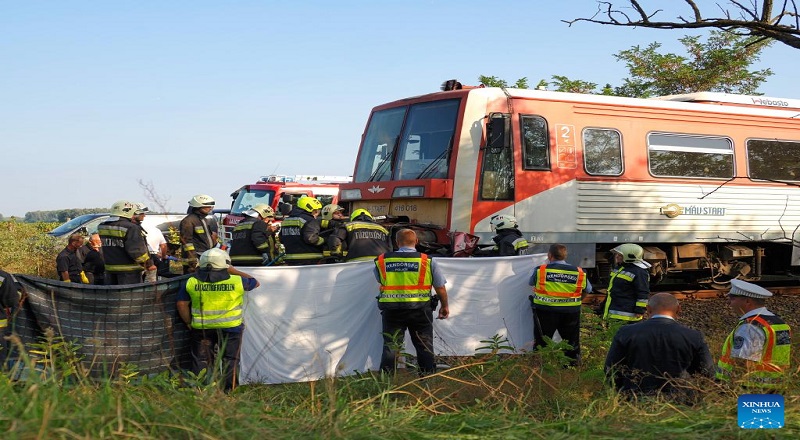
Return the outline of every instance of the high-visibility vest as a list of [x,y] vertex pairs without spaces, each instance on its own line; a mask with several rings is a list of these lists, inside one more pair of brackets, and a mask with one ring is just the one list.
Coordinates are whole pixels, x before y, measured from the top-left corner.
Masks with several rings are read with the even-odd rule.
[[430,301],[432,284],[432,277],[429,256],[414,252],[391,252],[379,255],[375,260],[380,279],[380,293],[378,299],[379,303],[414,303]]
[[581,294],[586,285],[585,274],[580,267],[569,268],[565,265],[559,265],[565,268],[559,268],[543,264],[538,269],[536,282],[533,288],[534,296],[534,304],[557,307],[576,307],[581,305]]
[[739,327],[746,324],[752,324],[763,330],[766,337],[761,358],[755,365],[754,370],[747,372],[743,379],[742,385],[749,387],[755,387],[769,389],[778,388],[785,376],[790,364],[791,336],[791,329],[780,317],[773,315],[756,315],[741,320],[724,341],[722,355],[717,363],[716,378],[722,380],[730,380],[736,362],[731,356],[734,340],[734,336]]
[[192,328],[200,329],[217,329],[238,327],[243,324],[243,308],[244,288],[241,276],[231,274],[229,279],[217,282],[203,282],[194,277],[190,277],[186,282],[186,290],[191,299]]

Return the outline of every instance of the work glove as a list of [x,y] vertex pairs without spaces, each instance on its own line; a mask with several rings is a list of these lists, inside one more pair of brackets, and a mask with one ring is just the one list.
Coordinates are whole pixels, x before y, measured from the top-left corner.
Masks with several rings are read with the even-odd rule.
[[90,284],[90,282],[87,276],[84,271],[81,271],[80,273],[80,277],[83,284]]

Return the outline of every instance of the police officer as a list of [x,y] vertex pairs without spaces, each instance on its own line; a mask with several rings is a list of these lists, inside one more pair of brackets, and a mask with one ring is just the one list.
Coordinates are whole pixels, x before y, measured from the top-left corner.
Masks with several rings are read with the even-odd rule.
[[320,235],[321,223],[318,218],[322,205],[317,199],[309,196],[303,196],[298,200],[296,205],[282,222],[279,234],[280,243],[285,247],[284,261],[289,265],[307,265],[318,264],[323,257],[323,245],[326,241]]
[[334,231],[329,238],[329,245],[332,254],[345,255],[345,261],[357,261],[372,260],[377,256],[392,250],[391,239],[388,231],[382,226],[376,223],[370,213],[365,209],[357,209],[351,215],[350,221]]
[[197,257],[207,250],[215,247],[217,240],[217,227],[216,222],[210,215],[216,203],[213,198],[204,194],[198,194],[190,199],[188,213],[181,221],[179,226],[180,238],[182,245],[182,255],[184,259],[184,273],[189,273],[195,270],[197,263]]
[[156,269],[150,258],[144,234],[140,226],[132,221],[136,207],[134,203],[120,199],[111,207],[111,215],[119,218],[107,221],[98,226],[98,233],[102,241],[102,252],[105,262],[105,285],[117,285],[141,283],[143,271]]
[[728,294],[730,305],[734,312],[741,315],[736,326],[726,339],[723,345],[722,355],[718,361],[716,376],[720,380],[729,381],[733,378],[739,379],[744,387],[769,391],[781,388],[790,365],[791,351],[791,329],[781,317],[768,310],[765,306],[765,299],[772,296],[771,292],[760,286],[737,279],[731,279],[731,288]]
[[643,259],[644,251],[641,246],[627,242],[612,249],[617,267],[611,272],[603,316],[603,320],[613,320],[627,322],[635,322],[641,320],[646,308],[650,291],[649,286],[649,276],[648,269],[652,266]]
[[492,239],[495,243],[494,247],[488,252],[488,256],[505,256],[526,255],[529,244],[518,228],[518,223],[515,217],[511,215],[493,215],[490,220],[491,229],[498,234]]
[[528,284],[533,286],[534,341],[536,348],[546,346],[545,337],[552,338],[557,330],[562,339],[569,343],[571,348],[565,351],[565,355],[571,359],[571,365],[576,366],[580,363],[580,323],[582,294],[591,292],[592,287],[582,269],[566,263],[567,249],[563,244],[552,244],[548,252],[548,263],[535,268]]
[[[242,333],[244,329],[243,318],[244,293],[260,286],[259,282],[251,276],[230,267],[230,259],[224,249],[212,248],[201,254],[196,273],[187,279],[178,292],[177,301],[177,309],[181,318],[191,330],[191,349],[194,373],[198,374],[204,369],[211,373],[220,360],[224,377],[224,386],[226,391],[232,390],[236,382]],[[215,353],[222,358],[215,360]]]
[[432,286],[438,296],[440,306],[438,314],[439,320],[449,317],[449,309],[445,278],[439,271],[435,260],[416,251],[417,238],[415,232],[409,229],[402,229],[397,234],[398,250],[379,255],[374,261],[376,265],[375,275],[380,285],[380,293],[378,297],[378,307],[381,311],[382,319],[383,348],[380,367],[383,372],[393,372],[396,368],[397,347],[402,347],[406,330],[410,332],[411,339],[416,351],[420,375],[433,374],[436,368],[434,360],[431,291]]
[[276,264],[278,255],[274,229],[271,224],[275,215],[274,210],[266,204],[258,204],[244,212],[245,218],[235,226],[232,232],[232,240],[230,244],[230,253],[232,264],[236,266],[258,266]]

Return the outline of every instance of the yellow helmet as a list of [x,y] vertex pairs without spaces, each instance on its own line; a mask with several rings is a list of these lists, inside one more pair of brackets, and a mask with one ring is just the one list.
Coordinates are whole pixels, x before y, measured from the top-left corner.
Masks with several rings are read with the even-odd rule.
[[269,205],[265,204],[258,204],[250,208],[263,218],[274,218],[275,214],[273,209]]
[[334,213],[344,211],[344,208],[336,204],[328,204],[323,207],[321,213],[321,217],[325,220],[332,220]]
[[212,248],[202,253],[199,259],[198,269],[210,269],[215,270],[226,269],[230,266],[231,262],[230,258],[227,252],[218,248]]
[[350,220],[353,221],[358,217],[362,215],[363,215],[367,216],[370,220],[374,220],[373,216],[372,216],[368,210],[362,208],[354,211],[351,215]]
[[297,202],[297,207],[306,211],[310,213],[315,210],[319,210],[323,207],[320,201],[314,197],[306,196],[302,196]]
[[612,249],[611,251],[619,254],[623,256],[623,261],[627,263],[632,263],[636,262],[643,261],[644,249],[640,246],[636,244],[630,243],[626,243],[618,246]]
[[129,219],[133,217],[136,208],[132,202],[125,200],[119,200],[112,205],[111,210],[111,215]]

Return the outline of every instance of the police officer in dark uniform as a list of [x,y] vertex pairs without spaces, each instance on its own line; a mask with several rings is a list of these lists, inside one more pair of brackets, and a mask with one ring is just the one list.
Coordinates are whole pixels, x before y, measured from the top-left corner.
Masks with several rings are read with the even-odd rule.
[[345,256],[345,261],[356,261],[373,260],[377,255],[392,251],[390,233],[382,226],[376,223],[370,213],[365,209],[357,209],[352,214],[349,222],[336,229],[329,238],[329,245],[332,254]]
[[294,266],[299,265],[309,265],[318,264],[323,257],[323,247],[325,240],[320,236],[321,228],[321,223],[318,217],[323,206],[318,199],[304,195],[297,201],[297,205],[282,222],[279,234],[280,242],[285,248],[285,254],[284,259],[286,264]]
[[259,204],[244,212],[246,217],[233,228],[232,235],[232,240],[230,244],[230,256],[233,266],[258,266],[276,264],[278,256],[274,231],[270,222],[275,218],[274,210],[266,204]]
[[213,198],[204,194],[197,194],[189,202],[189,208],[187,216],[182,219],[179,226],[180,238],[182,245],[182,256],[184,259],[184,273],[190,273],[195,270],[198,256],[207,250],[215,247],[217,240],[217,227],[216,222],[213,218],[209,216],[215,206],[215,202]]
[[132,221],[136,208],[134,203],[122,200],[112,205],[111,214],[119,219],[103,222],[98,227],[98,233],[102,241],[102,251],[105,262],[105,285],[141,284],[143,271],[156,269],[151,260],[147,246],[145,236],[140,226]]
[[375,275],[380,285],[380,293],[378,297],[378,306],[382,315],[382,331],[384,343],[380,367],[383,372],[393,372],[396,368],[397,346],[402,347],[405,333],[408,329],[415,349],[419,366],[419,372],[422,376],[435,373],[431,295],[431,287],[435,290],[440,304],[438,319],[446,319],[449,315],[448,295],[445,287],[446,281],[436,265],[436,261],[416,251],[417,236],[412,229],[402,229],[397,234],[398,250],[379,255],[374,261],[376,265]]

